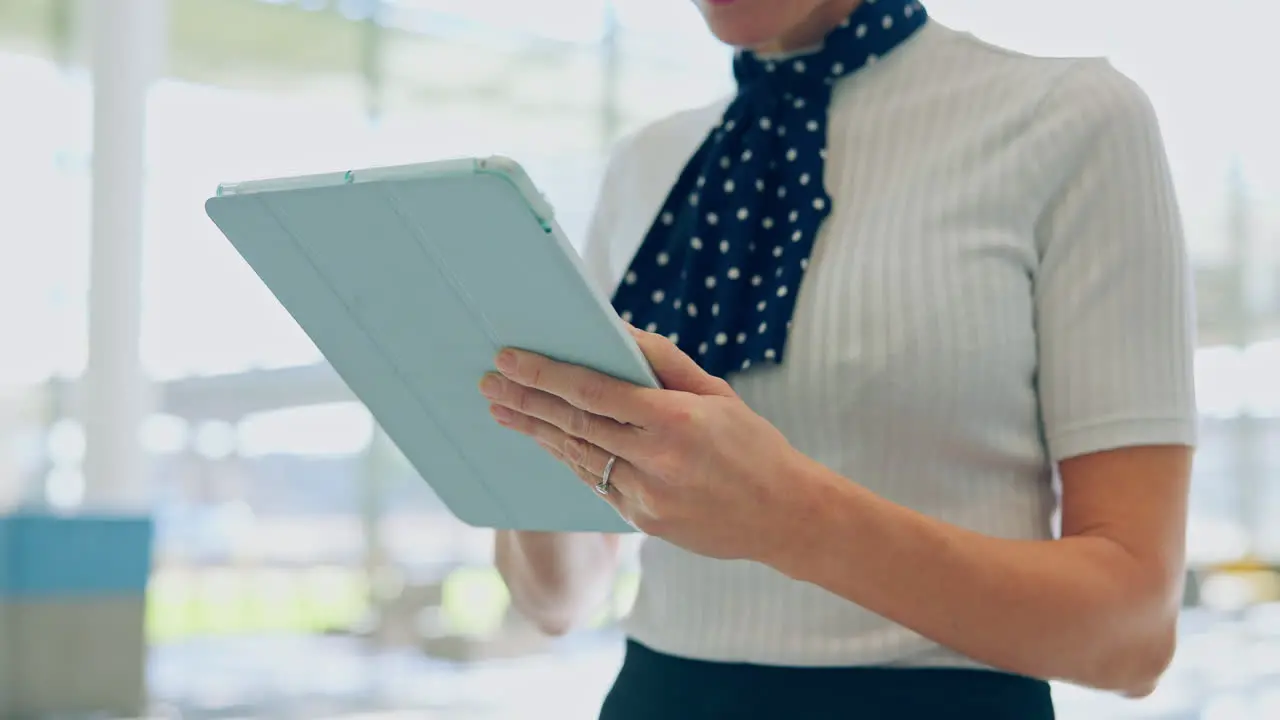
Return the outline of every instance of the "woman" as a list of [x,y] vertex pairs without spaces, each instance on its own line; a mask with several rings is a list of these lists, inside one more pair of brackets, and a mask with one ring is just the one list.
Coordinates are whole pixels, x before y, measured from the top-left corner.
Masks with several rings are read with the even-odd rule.
[[[1146,96],[1104,61],[1034,58],[996,48],[926,19],[924,8],[909,0],[701,0],[709,28],[737,48],[735,98],[657,122],[624,142],[610,162],[585,256],[663,382],[664,390],[641,389],[527,353],[503,351],[481,386],[499,423],[537,439],[647,536],[624,664],[601,718],[1050,718],[1049,678],[1135,696],[1149,693],[1173,654],[1182,569],[1188,481],[1196,419],[1192,387],[1192,312],[1181,228],[1158,128]],[[564,632],[599,603],[619,560],[619,537],[503,532],[497,538],[496,559],[517,607],[550,633]]]

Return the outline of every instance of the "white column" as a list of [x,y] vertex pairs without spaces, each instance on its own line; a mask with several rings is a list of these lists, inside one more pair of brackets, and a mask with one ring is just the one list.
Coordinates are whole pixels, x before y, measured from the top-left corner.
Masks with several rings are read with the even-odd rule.
[[86,505],[98,508],[140,510],[147,505],[146,460],[139,443],[139,428],[150,406],[150,388],[139,357],[141,301],[144,168],[147,92],[159,72],[168,33],[167,0],[115,0],[83,3],[93,79],[92,219],[88,308],[88,364],[80,397],[86,440],[84,464]]

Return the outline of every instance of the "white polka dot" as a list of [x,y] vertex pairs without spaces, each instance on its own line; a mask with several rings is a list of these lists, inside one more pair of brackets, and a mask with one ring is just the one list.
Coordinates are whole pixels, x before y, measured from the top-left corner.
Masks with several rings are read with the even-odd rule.
[[747,149],[742,152],[741,157],[742,162],[748,162],[753,156],[751,149]]
[[843,63],[837,62],[832,65],[831,70],[832,74],[839,75],[844,72],[844,68]]
[[762,276],[756,275],[751,278],[751,284],[754,286],[759,286],[762,281]]
[[704,176],[698,176],[696,183],[697,187],[702,188],[705,184],[706,180]]
[[794,161],[798,156],[798,151],[794,148],[789,148],[786,153],[785,156],[788,161]]
[[786,197],[787,193],[787,190],[785,186],[780,186],[777,191],[777,197],[782,198]]
[[799,181],[801,185],[808,185],[811,179],[809,173],[802,173],[799,177]]
[[771,348],[765,350],[764,356],[765,354],[766,359],[772,360],[776,358],[776,351]]
[[745,343],[747,339],[747,333],[739,332],[736,337],[736,341],[740,344]]
[[765,130],[769,130],[772,126],[772,122],[770,118],[766,117],[761,117],[759,123],[761,129]]
[[759,326],[758,331],[762,334],[766,332],[768,327],[766,322],[762,322]]
[[698,349],[698,353],[705,355],[708,349],[708,345],[705,341],[699,345]]
[[633,314],[629,311],[623,311],[620,316],[623,320],[630,323],[633,318]]
[[797,109],[801,109],[805,107],[805,100],[802,98],[798,98],[794,101],[793,106]]
[[867,26],[864,24],[859,24],[855,30],[856,37],[861,38],[865,37],[867,30]]
[[866,64],[871,65],[875,64],[879,59],[878,55],[872,53],[867,59]]
[[826,148],[822,148],[819,152],[819,157],[825,160],[827,157],[827,152]]
[[745,207],[743,207],[738,210],[737,215],[738,220],[746,220],[749,216],[749,210]]
[[674,332],[668,335],[668,339],[673,343],[679,343],[679,334]]
[[661,220],[662,224],[667,225],[672,225],[674,220],[672,213],[668,212],[663,212],[661,216]]
[[755,188],[756,186],[757,191],[763,191],[765,188],[765,183],[763,179],[757,179],[755,183]]
[[780,278],[782,278],[781,277],[783,273],[783,269],[782,267],[778,267],[775,271],[775,277]]
[[806,124],[806,129],[812,132],[816,132],[819,128],[819,123],[815,120],[810,119]]
[[728,169],[731,165],[731,159],[727,156],[723,156],[720,161],[721,168]]
[[776,246],[772,253],[774,257],[781,257],[783,253],[783,248],[780,246]]
[[727,194],[733,192],[736,187],[734,181],[730,179],[725,181],[724,186],[724,190]]
[[683,304],[682,299],[677,297],[673,302],[673,307],[677,310],[681,308]]
[[686,313],[691,317],[696,317],[698,313],[696,305],[690,302],[686,307]]
[[705,284],[708,289],[714,288],[716,285],[716,278],[713,276],[708,276],[705,280]]
[[669,261],[669,257],[668,253],[664,252],[660,252],[656,257],[656,262],[658,266],[663,266],[667,265]]
[[784,297],[788,294],[788,290],[787,286],[783,285],[777,289],[777,293],[778,297]]
[[750,359],[744,359],[741,366],[742,370],[746,370],[750,368],[751,364]]
[[726,334],[722,332],[716,334],[714,338],[716,345],[722,346],[726,344],[728,340],[728,338]]
[[762,312],[766,309],[767,305],[766,301],[762,300],[757,303],[757,310]]
[[893,24],[893,17],[890,15],[885,15],[882,19],[882,26],[886,29],[892,28]]
[[657,330],[657,322],[651,322],[646,325],[646,331],[652,333]]
[[793,69],[797,72],[801,73],[805,72],[806,68],[805,63],[801,60],[796,60],[793,64]]
[[766,71],[771,73],[776,70],[776,66],[774,62],[770,61],[765,63],[765,67]]
[[735,120],[729,119],[731,120],[726,121],[724,127],[726,131],[732,131],[736,125]]
[[780,137],[784,137],[786,134],[786,126],[779,126],[776,134]]
[[689,204],[696,207],[699,201],[699,197],[698,193],[694,192],[689,195]]
[[816,210],[823,210],[826,204],[824,198],[814,198],[813,205]]
[[809,263],[808,258],[802,258],[800,261],[800,268],[803,270],[807,270]]
[[770,229],[774,226],[774,222],[772,218],[766,217],[762,219],[761,225],[765,229]]
[[796,230],[792,235],[792,242],[799,242],[803,238],[803,234],[801,230]]
[[665,298],[665,294],[663,290],[659,289],[660,290],[655,290],[652,294],[652,299],[654,303],[661,303]]
[[711,308],[711,312],[713,316],[719,316],[720,307],[718,303],[713,303]]
[[909,18],[913,17],[914,11],[914,7],[908,4],[904,9],[904,17]]
[[799,214],[797,210],[792,210],[789,214],[789,221],[793,223],[797,221]]
[[715,213],[708,213],[706,216],[706,220],[708,224],[712,225],[716,225],[718,222],[718,215]]
[[628,271],[625,276],[624,280],[625,284],[630,285],[634,285],[637,281],[637,274],[633,271]]
[[702,247],[702,240],[696,236],[690,239],[690,247],[695,250],[700,250]]
[[721,253],[728,253],[730,248],[730,244],[728,240],[722,240],[719,245],[719,249]]
[[730,267],[727,272],[727,278],[737,280],[740,276],[740,270],[736,267]]

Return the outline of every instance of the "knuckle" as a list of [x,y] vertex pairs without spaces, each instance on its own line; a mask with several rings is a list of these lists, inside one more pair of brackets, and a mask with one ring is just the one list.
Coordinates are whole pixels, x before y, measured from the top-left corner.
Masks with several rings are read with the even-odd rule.
[[528,380],[529,384],[533,386],[540,386],[544,373],[544,369],[541,363],[530,358],[520,369]]
[[517,410],[526,415],[531,408],[532,402],[532,394],[527,389],[516,387],[508,391],[508,396],[510,400],[510,404]]
[[603,397],[605,387],[603,381],[599,378],[592,377],[583,381],[578,387],[578,398],[582,406],[589,407],[595,407]]
[[569,421],[569,432],[574,435],[580,437],[586,437],[591,434],[594,425],[593,416],[584,410],[576,409],[570,414]]

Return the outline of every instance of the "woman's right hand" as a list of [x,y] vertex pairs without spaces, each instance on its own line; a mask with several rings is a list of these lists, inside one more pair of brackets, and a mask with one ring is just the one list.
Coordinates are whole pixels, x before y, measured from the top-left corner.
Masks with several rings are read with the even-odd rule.
[[564,634],[587,619],[607,599],[620,559],[621,535],[598,533],[551,533],[501,530],[495,536],[495,564],[508,588],[514,607],[544,633],[555,636]]

